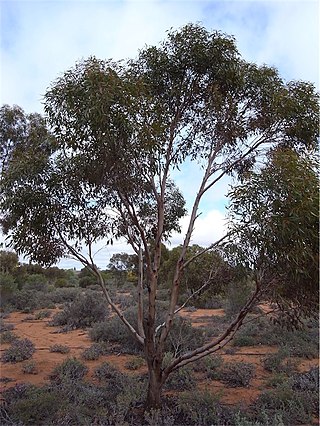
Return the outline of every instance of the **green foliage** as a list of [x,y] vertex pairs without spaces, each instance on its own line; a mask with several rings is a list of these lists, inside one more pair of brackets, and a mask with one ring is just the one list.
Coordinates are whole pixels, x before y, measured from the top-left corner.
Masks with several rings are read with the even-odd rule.
[[9,409],[9,413],[11,416],[14,423],[15,424],[32,425],[46,424],[50,419],[54,419],[62,408],[66,405],[62,395],[57,391],[51,391],[39,388],[30,387],[25,391],[23,396],[11,402]]
[[64,287],[68,287],[69,283],[67,279],[65,278],[57,278],[54,285],[55,285],[55,287],[59,288]]
[[107,362],[105,362],[100,365],[94,370],[94,376],[98,379],[100,383],[103,383],[106,387],[108,392],[112,392],[116,396],[120,395],[120,393],[124,390],[127,383],[127,377],[117,369]]
[[172,352],[175,356],[179,356],[180,354],[194,349],[200,346],[204,343],[205,339],[205,335],[203,331],[204,330],[196,329],[192,326],[191,321],[180,317],[176,317],[174,321],[170,334],[166,343],[165,351]]
[[[200,292],[192,298],[192,303],[197,307],[203,306],[210,303],[210,299],[217,296],[221,291],[223,291],[232,278],[232,270],[222,258],[218,252],[211,250],[198,257],[192,262],[188,266],[183,272],[180,285],[182,295],[186,297],[190,295],[199,289],[207,282],[206,287]],[[170,288],[175,271],[176,264],[181,252],[181,246],[179,246],[167,251],[167,257],[160,269],[160,282],[165,286]],[[187,249],[186,261],[201,252],[204,248],[198,245],[192,245]],[[209,275],[210,279],[208,280]]]
[[233,340],[233,345],[240,346],[247,342],[251,345],[256,345],[260,344],[267,345],[278,345],[285,346],[288,350],[291,356],[299,356],[309,358],[313,358],[318,356],[319,335],[318,334],[318,322],[314,320],[302,323],[302,328],[297,330],[289,330],[280,326],[279,324],[275,324],[266,318],[261,317],[257,318],[251,317],[249,322],[240,329]]
[[23,361],[32,357],[32,356],[35,351],[35,347],[32,341],[26,338],[24,339],[17,339],[13,340],[13,341],[8,349],[4,350],[1,359],[4,363],[9,362],[14,363]]
[[13,276],[8,273],[2,272],[0,272],[0,295],[3,306],[17,290],[18,287],[16,282],[15,281]]
[[224,307],[226,315],[229,318],[233,317],[238,314],[241,309],[245,304],[249,297],[252,290],[252,283],[247,279],[230,282],[226,292],[225,302]]
[[231,200],[230,210],[231,228],[237,235],[233,240],[230,247],[230,258],[236,259],[239,263],[254,270],[260,280],[259,284],[265,287],[270,300],[279,306],[282,313],[278,318],[295,327],[299,324],[299,316],[308,315],[318,312],[318,259],[319,237],[318,208],[319,202],[318,179],[312,156],[300,154],[291,149],[281,147],[273,150],[268,154],[269,162],[258,172],[250,173],[241,185],[236,186],[230,194]]
[[33,274],[31,275],[27,275],[26,277],[24,287],[23,285],[24,290],[41,291],[45,292],[46,290],[47,292],[47,284],[48,284],[47,280],[45,276],[41,274]]
[[[197,161],[204,172],[202,186],[198,188],[191,218],[196,217],[202,195],[207,194],[222,177],[232,174],[242,181],[251,173],[253,189],[243,199],[255,202],[251,220],[244,222],[250,238],[244,237],[239,228],[232,238],[238,252],[245,253],[245,260],[230,256],[235,262],[251,268],[253,280],[263,276],[266,286],[272,281],[268,296],[285,311],[288,306],[296,306],[301,313],[310,313],[315,308],[315,230],[314,193],[317,183],[307,161],[291,156],[285,165],[298,164],[303,174],[283,173],[284,168],[277,165],[276,154],[288,147],[304,156],[305,152],[313,153],[319,137],[319,97],[312,84],[301,82],[284,82],[274,68],[249,63],[241,58],[233,38],[219,32],[210,32],[200,25],[189,24],[176,31],[170,30],[162,44],[141,49],[136,59],[117,62],[100,60],[93,57],[82,60],[55,80],[45,95],[45,119],[36,114],[26,114],[21,108],[5,106],[0,109],[1,165],[0,190],[0,222],[4,233],[9,235],[12,248],[36,262],[49,266],[70,252],[86,266],[93,261],[83,259],[84,248],[90,254],[93,246],[102,239],[112,244],[115,239],[126,237],[136,254],[142,243],[147,272],[144,285],[149,291],[149,312],[151,317],[156,290],[159,286],[160,247],[163,242],[169,239],[174,231],[180,231],[180,218],[186,214],[185,201],[179,189],[169,176],[174,176],[187,161]],[[205,280],[202,270],[210,273],[212,295],[225,283],[225,271],[230,269],[220,256],[208,259],[208,253],[187,266],[193,280],[180,283],[194,291]],[[95,320],[80,302],[77,308],[69,306],[57,320],[69,327],[88,326]],[[262,170],[275,180],[265,187],[277,196],[257,205],[260,199],[253,194],[260,175],[252,172],[256,160],[272,164]],[[122,345],[129,340],[118,324],[110,319],[109,334]],[[157,344],[144,346],[152,355],[165,351],[154,335],[149,338]],[[178,299],[179,278],[172,288],[172,303]],[[186,249],[195,225],[192,218],[186,237]],[[214,277],[212,265],[222,266],[223,275]],[[236,189],[238,203],[245,190],[244,184]],[[171,270],[179,271],[185,259],[181,259]],[[263,225],[253,230],[249,225],[256,220]],[[158,319],[149,317],[149,332]],[[180,353],[180,347],[174,343],[174,353]],[[305,189],[304,182],[310,183],[311,191]],[[276,202],[284,200],[285,210]],[[255,273],[262,264],[263,274]],[[266,150],[274,154],[266,158]],[[284,187],[290,191],[276,192]],[[296,326],[296,316],[290,321]]]
[[[8,251],[0,250],[0,273],[6,274],[10,274],[14,272],[15,269],[18,265],[18,257],[16,253]],[[1,277],[0,279],[0,284],[1,282]]]

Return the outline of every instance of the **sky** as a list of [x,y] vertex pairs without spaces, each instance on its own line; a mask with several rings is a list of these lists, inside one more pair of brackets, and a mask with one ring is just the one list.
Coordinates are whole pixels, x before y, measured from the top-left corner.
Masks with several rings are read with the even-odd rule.
[[[313,82],[319,90],[319,4],[317,0],[267,0],[235,1],[169,0],[33,0],[0,0],[0,104],[20,105],[26,112],[43,112],[43,95],[52,82],[81,59],[93,55],[103,59],[112,58],[116,60],[134,58],[139,49],[147,45],[155,45],[165,39],[167,29],[176,29],[190,22],[199,22],[209,30],[219,30],[235,37],[239,51],[245,60],[277,67],[285,80],[304,80]],[[195,227],[192,242],[207,246],[224,233],[226,194],[229,182],[225,179],[205,200],[201,206],[202,212]],[[196,189],[196,182],[200,175],[198,164],[190,164],[176,180],[185,196],[188,208]],[[99,252],[95,260],[100,267],[105,267],[113,253],[127,250],[123,242],[118,242],[113,246]],[[58,265],[65,268],[81,266],[70,260],[64,260]],[[181,243],[181,236],[173,235],[172,246]],[[188,218],[184,218],[181,224],[184,231]]]

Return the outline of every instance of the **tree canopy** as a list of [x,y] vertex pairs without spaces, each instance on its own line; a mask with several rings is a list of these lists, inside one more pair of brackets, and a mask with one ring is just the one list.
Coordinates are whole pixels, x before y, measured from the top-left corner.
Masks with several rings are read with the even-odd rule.
[[[73,256],[96,275],[108,303],[144,348],[149,372],[148,406],[159,406],[161,389],[170,372],[221,348],[232,338],[252,306],[263,291],[258,280],[254,291],[235,319],[219,337],[195,350],[177,356],[167,366],[163,366],[164,344],[172,328],[178,302],[180,284],[184,268],[203,253],[186,258],[201,200],[226,174],[242,181],[258,162],[270,161],[266,154],[281,147],[301,153],[314,151],[318,140],[319,100],[313,84],[304,82],[284,82],[275,68],[247,63],[238,52],[233,38],[218,31],[211,32],[199,25],[190,24],[176,31],[169,31],[161,45],[142,48],[136,59],[119,62],[100,60],[94,57],[82,60],[56,80],[45,94],[46,123],[50,131],[43,131],[43,120],[36,120],[37,138],[15,125],[20,121],[27,122],[31,118],[19,112],[16,121],[7,118],[11,107],[5,106],[1,111],[2,145],[17,154],[5,159],[5,172],[1,178],[1,224],[10,237],[13,249],[39,262],[50,264],[67,254]],[[112,300],[105,279],[94,262],[93,244],[105,238],[110,242],[123,236],[146,267],[144,280],[140,269],[137,329],[132,325]],[[179,219],[186,214],[184,198],[172,177],[187,160],[197,162],[203,173],[189,215],[190,219],[172,275],[169,306],[163,324],[156,324],[156,301],[163,244],[179,226]],[[26,136],[27,145],[23,156],[17,153],[21,134]],[[148,303],[143,305],[143,285],[148,292]],[[6,129],[18,130],[18,138]],[[280,261],[285,268],[284,256]]]
[[290,149],[279,147],[268,154],[268,162],[260,171],[249,173],[241,185],[237,185],[230,194],[231,201],[229,215],[234,237],[230,247],[230,252],[234,262],[238,262],[260,275],[261,285],[267,286],[265,297],[269,296],[273,303],[282,308],[281,313],[288,312],[293,325],[300,314],[318,313],[318,302],[319,222],[318,210],[319,206],[319,185],[316,170],[317,162],[309,156],[305,157]]

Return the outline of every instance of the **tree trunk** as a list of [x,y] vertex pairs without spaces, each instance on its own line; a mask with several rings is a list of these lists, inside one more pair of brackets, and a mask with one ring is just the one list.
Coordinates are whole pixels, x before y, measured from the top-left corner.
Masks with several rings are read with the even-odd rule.
[[162,386],[161,373],[160,366],[153,366],[148,363],[149,375],[148,391],[147,395],[146,404],[146,410],[161,408],[161,396]]

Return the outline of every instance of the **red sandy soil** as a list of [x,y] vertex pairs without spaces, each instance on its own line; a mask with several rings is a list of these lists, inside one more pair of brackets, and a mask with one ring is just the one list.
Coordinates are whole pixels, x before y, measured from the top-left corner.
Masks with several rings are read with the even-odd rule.
[[[14,379],[7,383],[1,382],[0,391],[12,386],[19,382],[29,382],[35,385],[45,384],[48,380],[48,376],[53,369],[65,359],[71,357],[80,358],[82,351],[92,344],[86,331],[76,330],[66,333],[58,333],[59,327],[53,327],[48,325],[50,318],[39,320],[28,320],[29,314],[13,312],[6,318],[5,322],[14,324],[14,333],[23,338],[29,338],[35,344],[36,350],[32,358],[36,363],[38,370],[37,374],[23,374],[22,365],[30,360],[14,364],[0,362],[0,372],[2,378]],[[231,405],[242,404],[247,405],[253,402],[259,394],[265,387],[265,382],[271,375],[262,368],[261,360],[269,353],[275,352],[277,347],[260,346],[240,348],[235,354],[220,353],[225,361],[241,361],[253,363],[256,368],[255,377],[248,388],[227,388],[220,382],[199,378],[198,388],[214,392],[221,392],[223,402]],[[106,360],[127,374],[137,374],[146,371],[146,366],[134,371],[128,370],[125,365],[134,355],[114,355],[101,356],[97,361],[84,361],[89,369],[87,379],[92,380],[93,369]],[[225,315],[222,309],[199,309],[193,312],[182,310],[181,314],[193,321],[195,326],[205,325],[208,318],[213,315]],[[53,344],[60,344],[68,346],[71,351],[67,354],[53,353],[48,350]],[[306,371],[312,366],[318,365],[318,360],[298,360],[300,371]],[[2,344],[1,351],[5,350],[10,344]],[[52,315],[58,310],[52,310]]]

